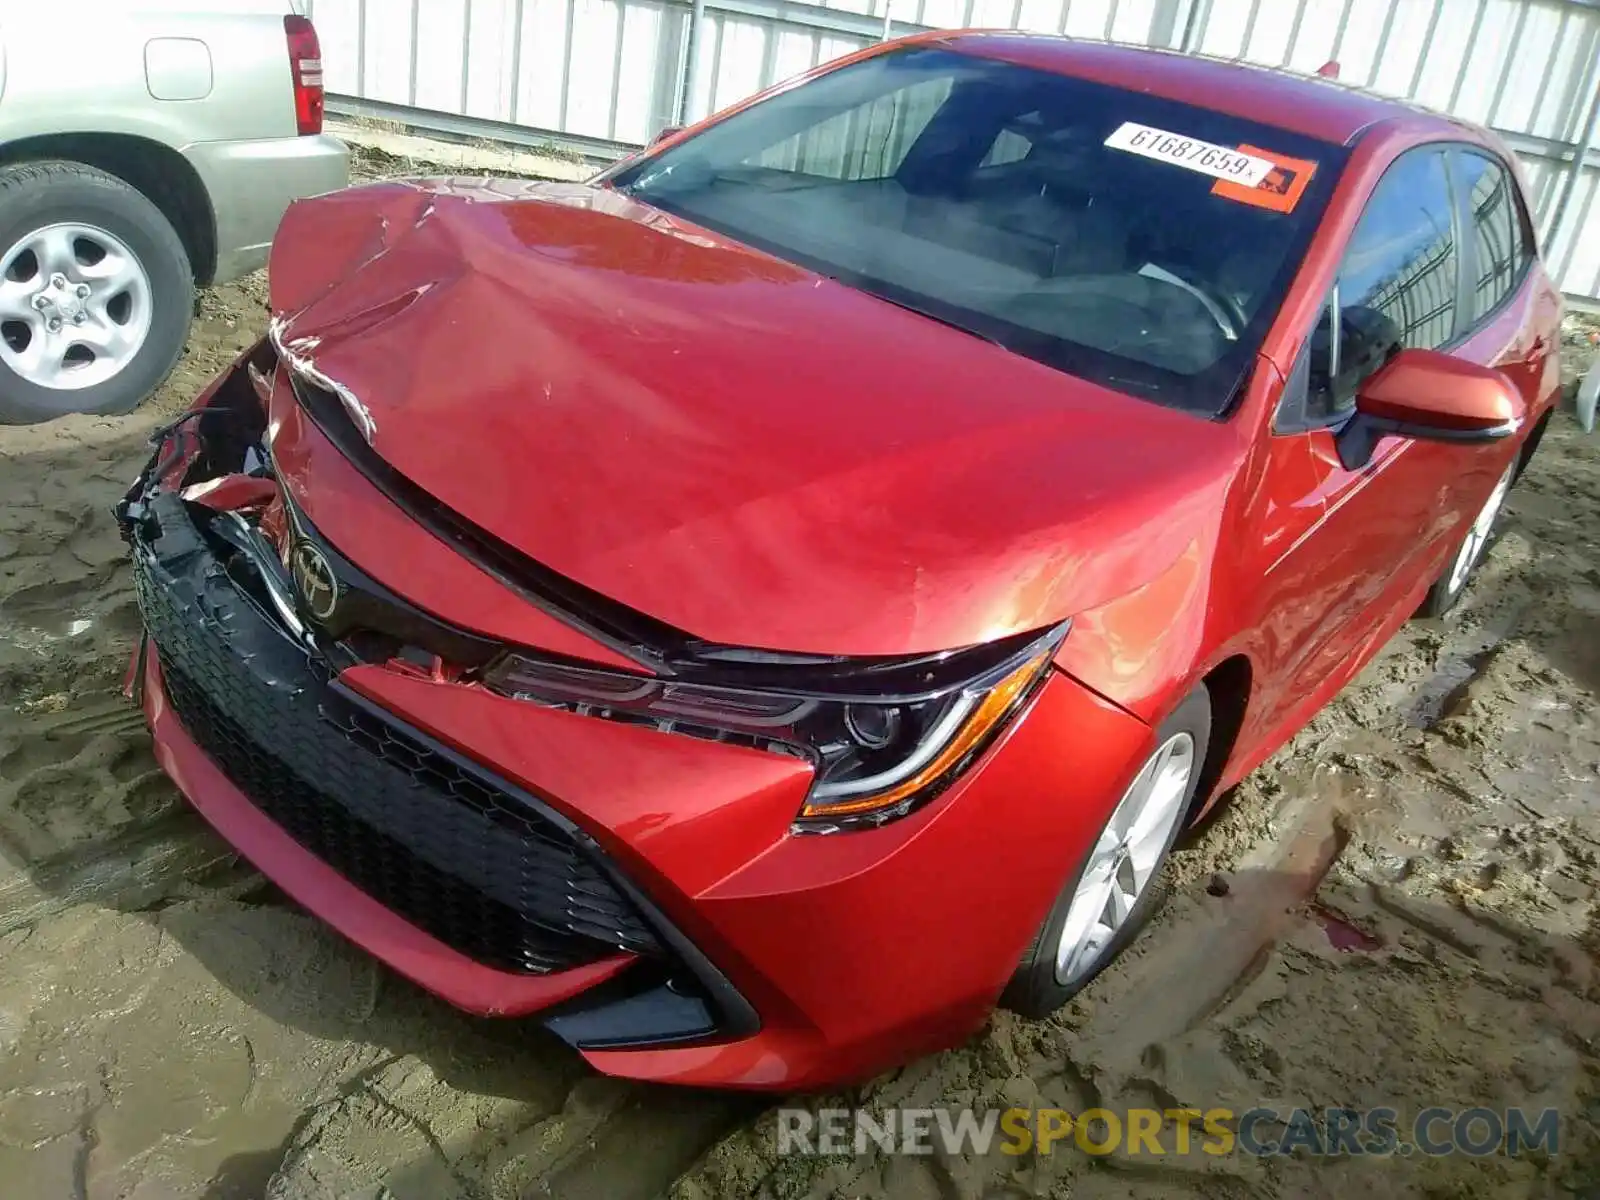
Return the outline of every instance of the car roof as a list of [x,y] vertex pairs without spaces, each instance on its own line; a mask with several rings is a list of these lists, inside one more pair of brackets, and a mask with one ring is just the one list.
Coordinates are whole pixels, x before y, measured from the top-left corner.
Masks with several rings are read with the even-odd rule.
[[1380,121],[1399,121],[1411,127],[1432,126],[1443,136],[1458,137],[1469,127],[1447,116],[1412,105],[1370,94],[1338,81],[1229,60],[1165,50],[1004,31],[963,31],[930,39],[949,49],[1136,90],[1262,122],[1334,144],[1348,144],[1363,130]]

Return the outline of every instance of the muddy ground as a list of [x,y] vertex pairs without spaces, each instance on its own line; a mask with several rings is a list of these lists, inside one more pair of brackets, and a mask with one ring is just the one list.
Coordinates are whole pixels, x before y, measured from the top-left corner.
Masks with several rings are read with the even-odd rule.
[[115,690],[138,625],[130,581],[108,510],[144,457],[147,429],[180,406],[263,327],[264,285],[255,278],[206,295],[180,370],[140,415],[0,430],[0,1197],[451,1200],[844,1197],[944,1200],[1033,1196],[1310,1197],[1351,1193],[1448,1197],[1599,1195],[1600,927],[1600,443],[1563,414],[1512,500],[1503,531],[1462,611],[1449,625],[1414,623],[1297,741],[1247,781],[1219,819],[1177,856],[1172,892],[1141,944],[1054,1021],[1028,1024],[1000,1014],[973,1043],[816,1105],[1256,1106],[1559,1107],[1564,1117],[1558,1155],[1349,1159],[1088,1155],[1068,1146],[1047,1157],[779,1159],[769,1110],[756,1100],[649,1089],[600,1078],[534,1024],[470,1021],[398,979],[297,911],[206,831],[156,769],[141,722]]

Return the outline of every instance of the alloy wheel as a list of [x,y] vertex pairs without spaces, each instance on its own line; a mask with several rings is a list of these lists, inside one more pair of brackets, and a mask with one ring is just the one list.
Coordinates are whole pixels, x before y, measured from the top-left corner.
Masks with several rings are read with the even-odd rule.
[[137,356],[149,335],[153,310],[151,278],[124,240],[99,227],[81,223],[59,223],[29,232],[0,254],[0,359],[20,378],[39,387],[59,391],[76,391],[98,385],[119,373]]
[[1156,876],[1173,830],[1182,817],[1196,763],[1195,740],[1187,731],[1171,736],[1149,757],[1119,802],[1091,852],[1074,893],[1057,945],[1055,975],[1058,984],[1069,988],[1093,973]]

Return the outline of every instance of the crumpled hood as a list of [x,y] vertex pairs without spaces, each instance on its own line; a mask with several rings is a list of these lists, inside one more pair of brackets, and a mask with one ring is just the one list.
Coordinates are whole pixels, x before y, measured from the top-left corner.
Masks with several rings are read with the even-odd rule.
[[339,388],[381,457],[438,500],[560,574],[695,636],[724,644],[830,654],[896,654],[952,648],[1042,626],[1134,590],[1213,540],[1237,435],[1229,428],[1085,383],[597,187],[439,180],[385,184],[296,203],[286,217],[272,253],[271,302],[280,342],[297,362]]

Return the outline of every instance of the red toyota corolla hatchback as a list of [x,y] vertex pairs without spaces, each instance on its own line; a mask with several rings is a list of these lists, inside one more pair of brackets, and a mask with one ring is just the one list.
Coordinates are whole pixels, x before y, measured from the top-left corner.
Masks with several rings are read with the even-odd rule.
[[152,461],[120,507],[148,632],[132,675],[163,765],[204,816],[296,900],[403,973],[468,1011],[541,1017],[601,1070],[638,1078],[761,1089],[836,1085],[959,1041],[999,1002],[1034,1016],[1055,1010],[1124,947],[1152,902],[1151,883],[1182,827],[1302,726],[1408,617],[1456,602],[1553,404],[1558,297],[1540,265],[1514,160],[1484,131],[1312,80],[1154,52],[1007,34],[947,33],[892,43],[818,70],[577,185],[395,181],[296,204],[282,226],[271,263],[272,330],[162,435]]

